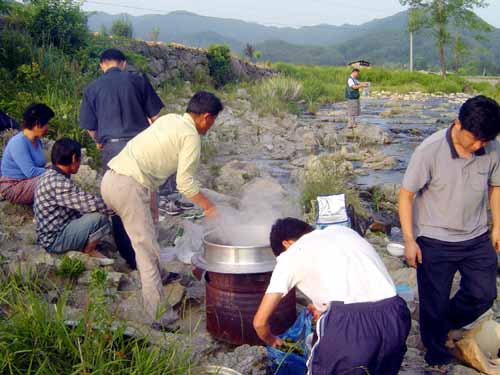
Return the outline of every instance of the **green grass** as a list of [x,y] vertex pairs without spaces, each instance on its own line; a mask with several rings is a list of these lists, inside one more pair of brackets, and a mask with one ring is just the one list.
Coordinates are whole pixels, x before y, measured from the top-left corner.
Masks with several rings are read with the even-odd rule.
[[313,221],[316,214],[315,201],[318,196],[323,195],[346,194],[347,204],[353,206],[356,212],[360,213],[364,212],[361,203],[358,192],[352,186],[352,174],[345,170],[342,165],[344,161],[340,157],[335,160],[328,158],[324,158],[320,159],[318,165],[306,171],[302,182],[300,199],[305,214],[309,221]]
[[[381,68],[362,69],[360,80],[371,82],[372,86],[371,90],[384,91],[399,93],[419,92],[428,93],[442,93],[446,94],[462,92],[484,94],[500,100],[500,85],[494,86],[487,82],[475,83],[468,82],[463,76],[451,75],[445,80],[440,75]],[[299,81],[303,87],[301,98],[310,102],[321,103],[343,101],[346,81],[350,74],[350,69],[343,67],[321,66],[305,66],[279,63],[274,65],[280,73]]]
[[81,318],[69,324],[65,319],[66,301],[66,293],[61,292],[55,305],[47,302],[41,280],[34,276],[0,274],[0,374],[53,375],[69,374],[73,375],[92,374],[188,374],[191,366],[189,353],[181,350],[173,343],[161,348],[150,344],[146,337],[132,337],[125,335],[126,326],[113,324],[113,318],[107,311],[108,302],[104,296],[102,278],[97,277],[91,291],[93,297],[97,295],[102,297],[92,300]]
[[82,260],[75,258],[71,258],[67,256],[63,256],[61,259],[61,262],[56,271],[56,274],[59,276],[70,279],[76,279],[83,274],[85,270],[85,266]]

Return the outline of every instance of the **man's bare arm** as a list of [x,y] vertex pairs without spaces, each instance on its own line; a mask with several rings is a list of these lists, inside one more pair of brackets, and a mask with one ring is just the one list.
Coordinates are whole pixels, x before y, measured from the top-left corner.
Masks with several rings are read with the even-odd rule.
[[259,338],[269,345],[273,347],[280,346],[283,342],[282,340],[272,334],[269,323],[269,319],[278,306],[281,300],[283,295],[280,293],[268,293],[270,294],[265,294],[253,321],[253,325]]
[[401,187],[399,197],[399,216],[405,244],[405,254],[408,264],[412,267],[416,267],[417,263],[422,263],[422,253],[414,237],[413,224],[413,202],[416,194]]
[[87,132],[91,138],[95,141],[96,141],[97,137],[97,131],[91,130],[87,130]]
[[500,187],[496,186],[490,186],[490,204],[492,216],[492,230],[491,234],[493,245],[498,253],[500,250]]
[[211,217],[216,215],[216,206],[201,192],[199,192],[199,193],[189,199],[192,201],[192,202],[202,208],[204,212],[207,217]]
[[160,113],[158,113],[158,114],[152,117],[148,118],[149,124],[151,125],[160,117]]
[[97,142],[97,131],[91,130],[87,130],[87,132],[89,135],[94,141],[95,142],[98,149],[102,149],[103,147],[103,145]]

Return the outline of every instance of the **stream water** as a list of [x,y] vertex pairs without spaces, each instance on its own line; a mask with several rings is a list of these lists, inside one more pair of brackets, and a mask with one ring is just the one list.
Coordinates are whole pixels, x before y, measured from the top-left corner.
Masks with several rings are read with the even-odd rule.
[[[364,174],[356,177],[356,183],[361,187],[368,187],[386,183],[400,183],[409,160],[415,148],[427,137],[436,131],[449,125],[455,117],[461,104],[465,101],[465,97],[443,97],[423,96],[413,100],[385,98],[370,98],[362,99],[362,116],[358,117],[358,122],[380,127],[392,137],[392,143],[385,145],[377,145],[369,146],[371,150],[381,152],[396,159],[398,165],[388,170],[375,170],[365,169]],[[315,129],[330,127],[329,131],[340,133],[346,125],[345,118],[346,103],[338,103],[322,107],[315,115],[303,113],[299,118],[300,126],[306,129]],[[262,170],[268,173],[282,184],[292,188],[290,178],[293,167],[290,160],[273,159],[261,153],[257,153],[250,155],[238,155],[255,164]],[[321,147],[314,151],[298,150],[295,159],[306,157],[310,155],[335,152],[335,149],[328,149]],[[337,149],[343,146],[358,146],[348,141],[337,145]],[[228,162],[232,157],[227,157],[218,158],[218,162]],[[363,162],[353,162],[354,169],[359,168]],[[386,114],[392,110],[393,114]]]

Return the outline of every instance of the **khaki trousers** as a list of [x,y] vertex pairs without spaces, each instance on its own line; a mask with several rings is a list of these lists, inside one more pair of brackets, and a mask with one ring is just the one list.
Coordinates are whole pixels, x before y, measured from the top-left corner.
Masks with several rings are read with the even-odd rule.
[[159,320],[163,314],[164,295],[160,273],[159,264],[160,247],[157,241],[155,226],[151,211],[151,194],[149,190],[130,177],[119,174],[109,169],[104,175],[101,185],[101,193],[105,202],[122,220],[126,231],[131,241],[135,254],[137,266],[141,278],[143,301],[145,310],[153,320]]

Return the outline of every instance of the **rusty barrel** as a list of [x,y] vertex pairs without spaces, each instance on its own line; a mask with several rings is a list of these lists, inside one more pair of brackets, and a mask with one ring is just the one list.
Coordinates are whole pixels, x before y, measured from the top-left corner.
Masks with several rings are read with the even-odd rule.
[[[208,272],[206,278],[206,306],[207,328],[208,332],[217,339],[235,345],[258,345],[262,344],[253,327],[253,319],[268,286],[272,272],[249,274],[227,274],[212,272]],[[296,318],[296,303],[295,290],[291,290],[281,302],[270,321],[271,329],[274,334],[280,334],[286,331],[294,322]]]

